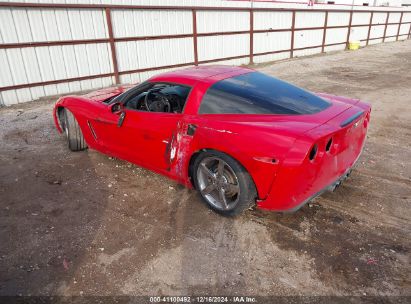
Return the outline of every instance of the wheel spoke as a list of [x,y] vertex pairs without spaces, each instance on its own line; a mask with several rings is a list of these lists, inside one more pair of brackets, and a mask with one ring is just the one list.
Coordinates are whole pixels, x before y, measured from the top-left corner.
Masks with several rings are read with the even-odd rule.
[[238,193],[239,191],[239,185],[228,183],[224,185],[226,192],[228,192],[233,195]]
[[210,171],[204,163],[201,163],[200,165],[200,169],[205,175],[206,173],[206,176],[214,180],[215,179],[215,175]]
[[218,190],[219,194],[220,202],[221,203],[223,208],[225,209],[229,208],[228,207],[227,201],[225,195],[225,190],[223,188],[219,188]]
[[218,165],[217,172],[219,177],[222,177],[224,172],[224,162],[222,160],[218,160]]
[[196,172],[196,179],[197,177],[196,185],[198,188],[201,195],[206,202],[214,208],[226,212],[235,209],[240,199],[240,193],[241,191],[238,177],[237,176],[237,172],[231,168],[229,164],[222,159],[216,156],[210,156],[202,159],[198,165]]
[[210,184],[208,185],[202,190],[201,191],[202,194],[205,195],[209,194],[211,192],[216,189],[216,186],[214,184]]

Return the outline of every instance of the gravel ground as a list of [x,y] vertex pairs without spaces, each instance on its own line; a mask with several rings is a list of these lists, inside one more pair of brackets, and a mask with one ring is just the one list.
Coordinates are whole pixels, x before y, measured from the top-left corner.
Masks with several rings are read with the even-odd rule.
[[359,98],[371,102],[373,107],[370,129],[365,149],[358,166],[348,180],[333,193],[326,193],[294,214],[283,214],[254,210],[234,219],[222,217],[210,211],[200,200],[195,191],[188,190],[163,177],[120,160],[110,158],[95,151],[69,153],[64,140],[53,127],[51,112],[55,98],[0,109],[0,295],[292,295],[324,295],[411,296],[410,238],[411,170],[411,40],[367,47],[356,52],[340,52],[256,66],[260,70],[314,91]]

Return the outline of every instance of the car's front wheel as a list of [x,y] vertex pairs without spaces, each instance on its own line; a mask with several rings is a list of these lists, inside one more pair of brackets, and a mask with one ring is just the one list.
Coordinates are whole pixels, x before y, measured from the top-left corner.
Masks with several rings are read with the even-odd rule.
[[223,153],[216,151],[207,151],[201,153],[196,159],[194,163],[193,178],[195,186],[203,199],[212,209],[224,215],[231,216],[239,214],[244,210],[254,205],[257,194],[254,184],[251,177],[242,165],[234,159]]
[[74,116],[68,109],[64,109],[63,116],[64,122],[63,127],[64,125],[64,131],[66,135],[68,143],[68,146],[71,151],[79,151],[83,150],[87,148],[87,145],[84,139],[82,132],[78,123]]

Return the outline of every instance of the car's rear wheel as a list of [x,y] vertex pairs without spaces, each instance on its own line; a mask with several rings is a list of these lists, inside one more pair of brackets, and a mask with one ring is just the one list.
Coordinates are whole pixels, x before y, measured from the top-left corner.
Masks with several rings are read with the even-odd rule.
[[254,184],[249,174],[241,164],[226,154],[216,151],[207,151],[200,154],[196,159],[194,163],[193,178],[195,186],[203,199],[212,209],[224,215],[231,216],[238,214],[254,205],[257,194]]
[[82,132],[78,123],[74,116],[68,109],[64,109],[63,120],[64,118],[64,130],[67,138],[68,144],[69,149],[72,151],[79,151],[83,150],[87,148],[87,145],[84,139]]

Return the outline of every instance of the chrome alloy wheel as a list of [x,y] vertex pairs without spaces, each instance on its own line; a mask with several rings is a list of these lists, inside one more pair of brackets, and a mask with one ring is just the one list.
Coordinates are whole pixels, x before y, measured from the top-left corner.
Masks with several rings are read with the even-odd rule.
[[240,188],[238,179],[233,169],[223,160],[217,157],[207,157],[200,161],[197,171],[197,178],[199,189],[202,195],[211,205],[220,210],[231,210],[235,208],[239,200],[240,194]]

